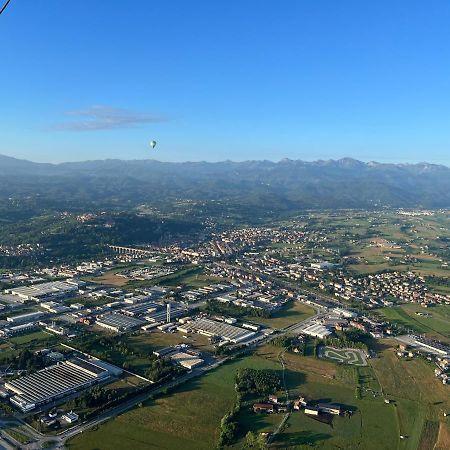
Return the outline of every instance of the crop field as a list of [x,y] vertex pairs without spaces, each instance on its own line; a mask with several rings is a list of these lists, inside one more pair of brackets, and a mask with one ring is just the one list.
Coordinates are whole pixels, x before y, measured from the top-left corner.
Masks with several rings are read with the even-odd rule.
[[318,355],[322,358],[328,359],[338,363],[359,366],[366,366],[367,362],[363,351],[355,349],[338,349],[330,347],[321,347]]
[[[375,218],[369,214],[355,213],[346,218],[337,216],[322,215],[323,226],[327,231],[327,236],[332,238],[339,245],[346,245],[352,257],[356,257],[360,260],[351,264],[349,268],[356,273],[365,274],[377,272],[383,270],[397,270],[401,271],[410,270],[425,276],[432,276],[449,277],[450,270],[442,265],[442,259],[448,259],[448,246],[447,241],[450,236],[450,218],[448,214],[438,213],[432,216],[411,217],[403,216],[390,212],[386,212]],[[406,256],[413,257],[414,261],[405,260]],[[349,236],[353,239],[352,244],[347,243]],[[423,250],[425,246],[429,248],[428,252]]]

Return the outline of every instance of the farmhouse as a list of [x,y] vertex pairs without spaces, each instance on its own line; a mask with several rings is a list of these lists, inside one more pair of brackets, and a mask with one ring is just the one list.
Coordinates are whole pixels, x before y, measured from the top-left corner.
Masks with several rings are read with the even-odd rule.
[[255,413],[273,413],[274,411],[274,405],[269,403],[258,403],[253,405],[253,409]]

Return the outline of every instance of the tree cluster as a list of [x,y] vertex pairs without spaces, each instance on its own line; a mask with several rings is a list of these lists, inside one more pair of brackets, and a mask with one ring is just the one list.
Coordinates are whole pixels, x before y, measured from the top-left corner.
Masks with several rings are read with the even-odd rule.
[[272,371],[248,368],[241,368],[236,371],[235,382],[237,391],[243,395],[248,394],[253,394],[264,395],[279,390],[281,387],[281,381],[279,375]]
[[179,376],[186,372],[186,369],[179,365],[173,363],[167,358],[159,358],[152,361],[149,368],[146,372],[147,377],[154,382],[160,381],[166,378]]
[[225,303],[212,299],[207,302],[206,309],[209,312],[234,316],[235,317],[244,317],[242,316],[270,318],[270,312],[264,309],[242,307],[231,303]]

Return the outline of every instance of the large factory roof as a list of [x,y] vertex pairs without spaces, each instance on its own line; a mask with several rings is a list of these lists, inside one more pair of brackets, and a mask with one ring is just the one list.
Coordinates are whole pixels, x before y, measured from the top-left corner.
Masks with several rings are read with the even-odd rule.
[[68,292],[77,290],[78,286],[74,283],[70,283],[61,281],[53,281],[27,286],[23,286],[9,289],[10,293],[19,297],[29,299],[36,299],[44,297],[61,295]]
[[208,336],[218,336],[225,340],[233,343],[237,343],[249,339],[255,335],[255,332],[247,330],[225,323],[203,318],[198,319],[189,323],[189,327],[193,330]]
[[74,391],[90,385],[98,380],[110,376],[108,371],[93,363],[80,358],[74,358],[34,373],[5,383],[5,388],[10,391],[14,392],[16,395],[11,398],[11,402],[25,411],[31,410],[36,406],[40,404],[46,403],[69,394]]
[[128,331],[138,327],[146,323],[142,320],[127,316],[123,314],[115,313],[109,313],[101,316],[96,320],[96,324],[105,328],[118,332],[124,331]]

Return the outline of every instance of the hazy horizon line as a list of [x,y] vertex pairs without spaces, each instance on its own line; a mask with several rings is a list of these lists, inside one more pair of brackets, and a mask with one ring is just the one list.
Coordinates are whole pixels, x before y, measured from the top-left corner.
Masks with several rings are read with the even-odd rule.
[[450,162],[446,163],[434,161],[418,160],[411,160],[407,161],[401,160],[389,161],[366,159],[360,159],[348,156],[343,156],[339,158],[323,158],[309,159],[284,157],[276,160],[267,158],[257,159],[243,159],[239,160],[231,159],[216,160],[214,161],[202,159],[196,160],[180,160],[176,161],[170,160],[164,160],[153,158],[132,158],[128,159],[116,158],[102,158],[61,161],[42,161],[19,157],[6,154],[0,152],[0,156],[11,158],[22,161],[25,161],[37,164],[46,164],[55,165],[84,163],[89,162],[112,161],[122,161],[126,162],[137,161],[152,161],[160,163],[170,163],[174,164],[193,163],[201,163],[216,164],[228,162],[234,163],[257,162],[268,162],[276,164],[286,161],[299,161],[307,163],[328,162],[334,161],[335,162],[347,160],[354,161],[366,164],[395,165],[418,165],[423,164],[441,166],[450,168]]

